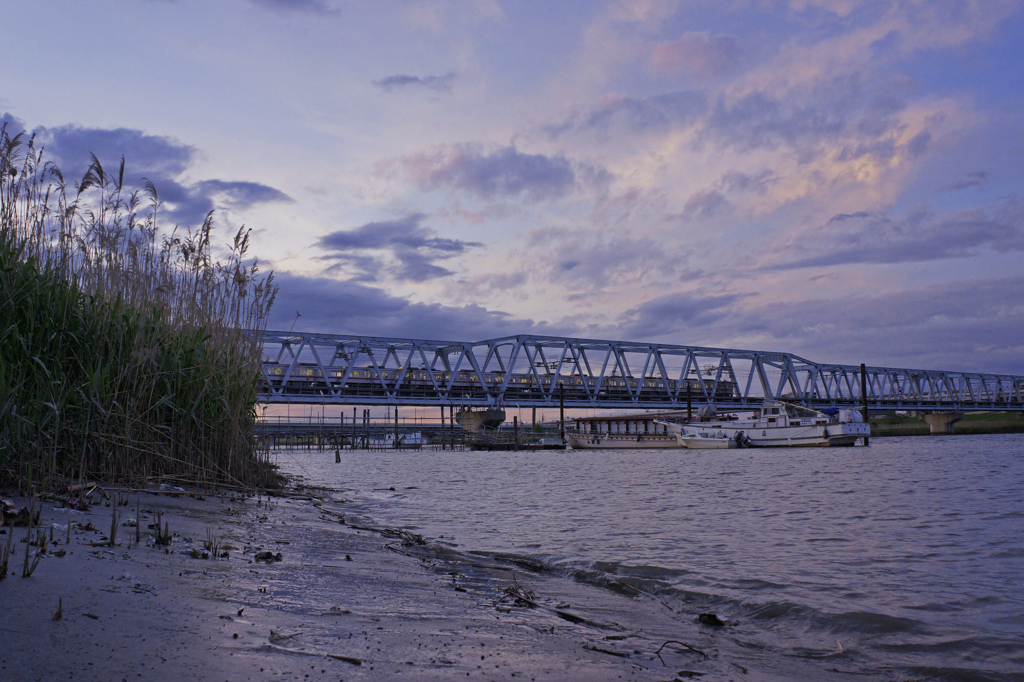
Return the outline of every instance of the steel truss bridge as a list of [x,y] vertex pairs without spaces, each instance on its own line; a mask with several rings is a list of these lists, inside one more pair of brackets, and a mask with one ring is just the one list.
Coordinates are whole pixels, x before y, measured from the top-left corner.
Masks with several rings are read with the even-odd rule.
[[867,406],[873,411],[898,410],[947,411],[978,410],[1024,410],[1024,376],[879,367],[850,365],[815,363],[788,353],[528,335],[469,342],[262,331],[264,361],[260,402],[329,405],[368,405],[481,407],[496,406],[683,410],[688,405],[712,404],[735,409],[759,407],[764,399],[779,399],[814,407],[861,408],[863,383]]

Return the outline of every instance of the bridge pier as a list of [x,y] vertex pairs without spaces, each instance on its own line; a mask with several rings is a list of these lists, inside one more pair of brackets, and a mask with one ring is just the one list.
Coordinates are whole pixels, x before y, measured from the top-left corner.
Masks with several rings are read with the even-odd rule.
[[921,415],[921,417],[929,426],[931,435],[945,435],[952,434],[952,428],[953,424],[963,419],[964,413],[950,413],[933,413]]

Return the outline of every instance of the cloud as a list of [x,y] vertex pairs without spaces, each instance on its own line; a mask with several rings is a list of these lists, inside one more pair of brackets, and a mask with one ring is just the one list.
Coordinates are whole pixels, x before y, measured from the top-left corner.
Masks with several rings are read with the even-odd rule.
[[125,185],[131,189],[142,188],[142,177],[151,180],[157,188],[165,220],[186,225],[198,225],[216,206],[226,204],[239,209],[270,202],[292,202],[291,198],[280,190],[255,182],[208,179],[186,184],[181,181],[200,154],[196,148],[170,137],[147,134],[138,130],[125,128],[103,129],[66,125],[52,128],[39,127],[33,131],[37,138],[37,144],[45,147],[46,157],[59,165],[66,182],[73,185],[83,177],[91,162],[91,155],[95,155],[108,175],[116,176],[123,155],[125,159]]
[[330,3],[325,0],[248,0],[251,4],[275,10],[284,11],[305,12],[321,14],[332,13],[337,11]]
[[880,213],[864,211],[833,216],[826,224],[812,232],[797,235],[769,257],[770,269],[784,269],[853,264],[887,264],[930,261],[971,256],[985,249],[998,252],[1024,252],[1024,208],[1016,198],[1010,198],[994,211],[979,209],[960,210],[938,217],[924,207],[918,207],[899,219]]
[[[417,213],[395,220],[368,223],[354,230],[331,232],[318,241],[318,246],[330,252],[325,258],[343,261],[361,270],[363,278],[371,278],[379,263],[376,259],[364,259],[365,252],[386,252],[395,262],[389,269],[390,274],[399,279],[419,282],[451,275],[451,271],[437,265],[433,262],[462,254],[470,248],[482,246],[480,242],[470,242],[436,237],[433,231],[421,225],[427,216]],[[361,261],[366,265],[360,266]]]
[[277,202],[290,203],[294,201],[291,197],[277,189],[259,183],[249,182],[234,182],[218,180],[209,180],[196,183],[195,187],[199,189],[203,194],[221,194],[228,198],[236,207],[243,208],[263,203]]
[[673,42],[663,42],[656,45],[649,60],[649,68],[652,73],[661,76],[676,76],[683,72],[688,72],[699,80],[731,73],[737,68],[739,52],[736,39],[731,36],[711,36],[707,31],[689,31]]
[[557,333],[545,325],[473,304],[458,306],[416,303],[389,294],[381,289],[350,281],[342,281],[321,277],[307,277],[278,271],[275,276],[280,290],[271,314],[269,329],[286,330],[291,326],[296,311],[302,313],[294,328],[299,331],[313,331],[321,333],[341,333],[410,338],[463,341],[473,341],[519,334],[546,334]]
[[528,262],[532,269],[545,275],[552,284],[564,285],[574,292],[596,292],[614,289],[624,289],[640,283],[650,283],[658,277],[673,277],[687,265],[687,256],[667,247],[665,241],[634,234],[624,233],[619,229],[613,228],[603,233],[581,229],[549,228],[536,228],[528,231],[526,245],[530,253]]
[[740,296],[735,294],[722,294],[705,296],[683,293],[672,293],[649,300],[634,308],[628,310],[621,315],[617,324],[618,333],[629,339],[651,339],[699,327],[710,325],[733,313],[736,303],[740,300]]
[[672,92],[646,97],[634,97],[618,95],[607,95],[587,112],[574,115],[563,121],[544,128],[549,136],[556,138],[568,132],[594,132],[604,137],[614,130],[622,129],[641,133],[652,132],[661,133],[690,126],[699,122],[708,110],[708,95],[702,91],[688,90]]
[[449,73],[442,76],[429,76],[423,77],[407,75],[395,75],[374,81],[374,85],[389,93],[398,89],[411,88],[421,88],[440,92],[451,93],[456,77],[455,73]]
[[986,183],[990,173],[983,171],[969,172],[962,178],[955,182],[941,188],[942,191],[953,191],[965,189],[972,187],[981,187]]
[[17,134],[25,131],[25,127],[23,122],[6,111],[0,118],[0,127],[4,127],[6,133],[10,138],[14,138]]
[[683,215],[687,218],[695,218],[699,219],[712,217],[722,214],[731,208],[731,204],[720,190],[714,189],[705,189],[697,192],[689,197],[685,203]]
[[759,346],[793,352],[815,361],[930,369],[1024,373],[1024,347],[1019,332],[1024,326],[1024,305],[1019,294],[1024,288],[1024,277],[995,279],[978,279],[931,285],[886,293],[877,296],[855,295],[837,298],[794,300],[766,306],[750,305],[731,320],[732,333],[748,336],[754,330]]
[[424,190],[443,188],[468,192],[482,199],[493,199],[522,197],[534,201],[557,199],[571,192],[576,187],[576,175],[569,161],[561,156],[550,157],[540,154],[525,154],[510,146],[487,153],[479,145],[463,144],[448,147],[436,153],[410,156],[402,159],[402,166]]
[[821,297],[766,301],[756,295],[675,293],[662,295],[644,302],[621,315],[613,325],[590,331],[598,337],[740,349],[789,352],[815,362],[945,370],[999,372],[1024,375],[1024,343],[1019,334],[1024,325],[1024,303],[1019,295],[1024,288],[1024,277],[970,280],[924,286],[874,295],[846,295],[820,287]]
[[85,172],[90,162],[90,154],[94,154],[111,169],[120,161],[121,156],[126,156],[126,168],[162,177],[174,177],[182,174],[197,157],[198,149],[169,137],[146,134],[139,130],[123,128],[109,129],[86,128],[73,125],[66,125],[54,128],[38,128],[34,131],[46,144],[46,152],[63,170],[66,178],[80,178]]
[[738,171],[728,171],[711,187],[700,190],[689,197],[684,205],[682,217],[686,219],[699,219],[716,217],[727,213],[733,209],[733,203],[727,198],[728,194],[736,195],[751,192],[764,196],[771,185],[781,180],[775,173],[769,170],[765,170],[759,173],[749,174]]

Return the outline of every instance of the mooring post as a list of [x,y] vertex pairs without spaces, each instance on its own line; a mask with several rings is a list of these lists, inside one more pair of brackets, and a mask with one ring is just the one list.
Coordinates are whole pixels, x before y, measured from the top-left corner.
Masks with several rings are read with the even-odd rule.
[[394,444],[396,450],[399,446],[399,408],[396,404],[394,415]]
[[442,404],[441,408],[441,426],[440,433],[442,449],[443,451],[447,449],[446,444],[446,425],[445,412],[445,408]]
[[[867,384],[866,367],[864,363],[861,363],[860,368],[861,390],[862,416],[863,421],[868,425],[869,433],[870,431],[870,424],[868,414],[867,389]],[[869,446],[869,437],[865,435],[864,440],[864,446]]]
[[690,422],[692,419],[692,412],[691,389],[691,382],[687,379],[686,397],[687,403],[687,422]]
[[513,420],[514,442],[514,448],[517,452],[519,448],[518,422],[518,417],[514,415]]

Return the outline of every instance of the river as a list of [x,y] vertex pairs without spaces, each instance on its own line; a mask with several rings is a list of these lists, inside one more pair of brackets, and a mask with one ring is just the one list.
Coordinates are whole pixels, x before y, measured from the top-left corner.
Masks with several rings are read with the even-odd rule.
[[281,467],[324,485],[341,487],[383,524],[404,528],[463,549],[526,555],[586,581],[623,580],[691,612],[710,611],[751,627],[750,646],[760,652],[752,661],[791,657],[820,662],[823,677],[833,664],[828,657],[843,651],[843,667],[876,679],[1024,680],[1024,434],[872,439],[870,447],[714,450],[607,450],[496,452],[407,451],[387,452],[343,451],[340,465],[330,453],[281,452]]

